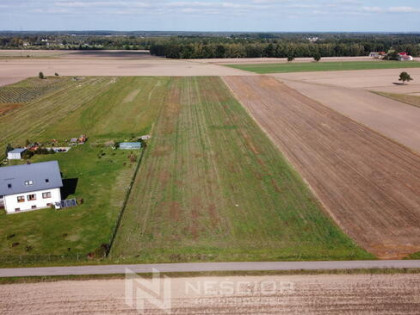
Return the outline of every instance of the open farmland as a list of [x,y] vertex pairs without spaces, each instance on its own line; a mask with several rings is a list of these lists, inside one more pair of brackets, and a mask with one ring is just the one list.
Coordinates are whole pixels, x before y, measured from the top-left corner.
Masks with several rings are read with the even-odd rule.
[[229,77],[224,79],[238,98],[291,162],[299,171],[323,204],[326,210],[349,236],[364,248],[381,258],[400,258],[420,250],[420,156],[398,144],[345,117],[291,89],[273,78],[265,77]]
[[[172,314],[355,314],[417,314],[420,307],[420,274],[380,274],[322,275],[287,275],[206,277],[170,278],[171,291],[170,302]],[[0,294],[3,300],[0,306],[0,313],[21,315],[37,313],[47,314],[68,313],[127,314],[139,314],[142,310],[138,310],[126,304],[127,293],[126,288],[127,284],[124,279],[111,279],[109,280],[88,280],[9,284],[0,286]],[[162,314],[166,313],[156,305],[147,302],[144,314]],[[274,289],[266,285],[274,283]],[[235,294],[228,292],[231,287]],[[211,289],[206,289],[208,284]]]
[[[26,78],[36,76],[41,71],[47,76],[54,76],[55,72],[62,76],[171,76],[204,76],[213,75],[217,76],[228,75],[244,75],[243,71],[231,68],[213,64],[205,64],[188,60],[176,60],[157,57],[152,56],[141,51],[103,51],[99,50],[89,51],[67,51],[62,53],[58,50],[56,55],[52,54],[47,58],[38,58],[40,52],[36,51],[27,51],[27,53],[35,56],[30,58],[22,57],[6,58],[2,58],[0,53],[0,86],[17,82]],[[14,53],[18,56],[23,51],[18,51]]]
[[165,262],[211,260],[247,260],[348,259],[372,257],[361,250],[322,212],[318,203],[297,174],[283,158],[281,154],[235,99],[220,78],[210,77],[196,78],[173,78],[168,88],[167,100],[154,127],[152,140],[148,147],[132,190],[110,257],[120,261]]
[[303,81],[284,81],[286,85],[295,89],[300,93],[331,108],[332,109],[376,131],[389,138],[394,140],[419,153],[420,153],[420,130],[419,126],[420,118],[420,110],[413,106],[400,102],[404,99],[414,101],[420,97],[408,95],[402,95],[398,98],[390,99],[376,94],[364,89],[325,85],[323,84],[310,83]]
[[270,63],[266,64],[247,64],[249,65],[242,64],[238,65],[234,64],[229,65],[230,67],[246,71],[254,72],[259,74],[276,73],[301,72],[333,71],[360,70],[383,69],[417,68],[420,68],[420,62],[414,61],[409,62],[391,61],[377,61],[359,61],[337,62],[316,62],[308,63],[310,62],[298,63],[295,62],[274,64]]
[[[75,82],[66,78],[59,78],[67,88],[58,91],[47,93],[0,117],[1,131],[1,147],[5,148],[5,143],[24,144],[25,139],[44,142],[54,139],[63,140],[83,134],[88,135],[88,143],[73,148],[67,153],[59,153],[52,155],[37,155],[32,158],[32,162],[51,160],[58,160],[66,182],[76,183],[76,190],[70,196],[84,199],[84,203],[76,207],[58,211],[47,209],[11,215],[0,215],[0,235],[4,236],[0,244],[0,265],[11,265],[37,263],[85,261],[88,253],[95,258],[102,257],[106,248],[103,244],[109,243],[131,179],[137,164],[131,160],[131,152],[116,150],[104,146],[105,142],[112,140],[121,141],[149,132],[160,111],[169,79],[159,78],[86,78]],[[137,160],[141,152],[135,152]]]

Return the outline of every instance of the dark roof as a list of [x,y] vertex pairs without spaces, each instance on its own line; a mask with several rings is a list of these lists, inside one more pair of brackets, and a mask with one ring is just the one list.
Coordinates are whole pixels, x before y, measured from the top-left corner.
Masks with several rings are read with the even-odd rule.
[[0,167],[0,195],[9,195],[56,188],[63,187],[58,161],[45,162],[4,167]]

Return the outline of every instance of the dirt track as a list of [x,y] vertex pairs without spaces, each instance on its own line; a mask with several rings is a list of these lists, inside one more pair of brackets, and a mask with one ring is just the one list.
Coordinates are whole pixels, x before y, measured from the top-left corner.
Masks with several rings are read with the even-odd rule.
[[[370,314],[374,313],[387,314],[417,314],[420,307],[420,275],[416,274],[395,275],[327,275],[238,277],[220,277],[176,278],[170,280],[172,314],[303,314],[347,313]],[[48,283],[0,285],[0,314],[76,314],[80,313],[99,314],[140,314],[135,310],[136,304],[131,307],[125,303],[125,280],[117,279],[113,280],[63,281]],[[146,302],[148,309],[144,314],[165,314]],[[203,290],[206,282],[210,290]],[[232,288],[233,294],[224,288]],[[219,290],[219,294],[214,294],[213,290]],[[187,281],[191,286],[187,288]],[[225,286],[221,287],[222,282]]]
[[279,147],[308,183],[326,209],[343,230],[367,250],[381,258],[400,258],[414,252],[420,251],[420,156],[334,111],[306,97],[271,77],[265,76],[255,77],[226,77],[225,81],[256,120]]

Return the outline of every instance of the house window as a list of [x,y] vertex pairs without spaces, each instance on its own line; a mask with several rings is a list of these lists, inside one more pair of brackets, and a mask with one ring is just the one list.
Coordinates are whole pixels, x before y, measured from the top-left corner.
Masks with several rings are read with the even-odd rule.
[[17,202],[20,203],[25,201],[24,196],[17,196]]
[[24,182],[25,186],[29,186],[33,185],[33,181],[32,180],[28,180]]
[[46,192],[42,193],[42,198],[44,199],[51,198],[51,192]]
[[27,195],[27,200],[30,201],[36,200],[36,194],[29,194],[31,195]]

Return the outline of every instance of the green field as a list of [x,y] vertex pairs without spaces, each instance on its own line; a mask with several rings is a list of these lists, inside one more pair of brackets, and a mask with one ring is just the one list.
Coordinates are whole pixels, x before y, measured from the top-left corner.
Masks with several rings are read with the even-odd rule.
[[[108,141],[131,140],[143,134],[152,134],[136,179],[110,256],[102,262],[159,262],[220,260],[364,259],[373,257],[355,245],[322,211],[318,203],[297,174],[235,99],[219,78],[162,78],[132,77],[120,78],[89,77],[76,80],[69,78],[54,78],[49,82],[30,79],[0,91],[0,110],[16,95],[9,92],[15,88],[25,88],[31,91],[18,107],[13,108],[0,115],[0,144],[3,149],[9,142],[14,146],[23,145],[26,140],[46,142],[56,139],[63,141],[86,133],[89,139],[87,143],[73,148],[68,152],[51,155],[36,155],[31,161],[58,160],[65,179],[77,179],[77,190],[69,197],[83,198],[84,203],[74,208],[59,211],[48,209],[11,215],[0,214],[0,265],[7,266],[41,264],[97,263],[110,243],[136,166],[130,157],[131,152],[115,150],[104,145]],[[138,162],[140,151],[134,153]]]
[[[86,261],[87,253],[93,253],[94,259],[103,256],[105,244],[109,244],[131,179],[136,165],[128,156],[131,152],[115,150],[102,144],[110,140],[122,141],[150,132],[163,104],[166,89],[169,79],[155,78],[88,78],[78,81],[73,81],[68,78],[60,78],[62,88],[46,92],[30,101],[0,117],[2,154],[8,141],[14,145],[23,144],[26,140],[45,142],[51,139],[65,140],[85,133],[89,138],[87,143],[73,148],[67,153],[59,153],[52,155],[36,155],[30,161],[58,160],[65,179],[78,179],[77,187],[73,197],[83,198],[84,203],[74,208],[58,211],[47,209],[32,212],[9,215],[0,214],[0,265],[37,264],[63,262]],[[133,152],[138,159],[141,152]]]
[[262,260],[338,259],[374,258],[356,246],[322,211],[318,203],[299,176],[284,159],[278,150],[234,98],[221,79],[214,78],[174,78],[169,82],[167,99],[154,128],[153,138],[147,149],[121,222],[114,246],[111,250],[111,258],[117,262],[156,262]]
[[296,62],[284,63],[254,64],[228,65],[229,67],[261,74],[274,73],[303,72],[326,71],[362,70],[381,69],[415,68],[420,68],[420,62],[414,61],[409,62],[391,61],[349,61],[347,62],[312,62],[302,63]]

